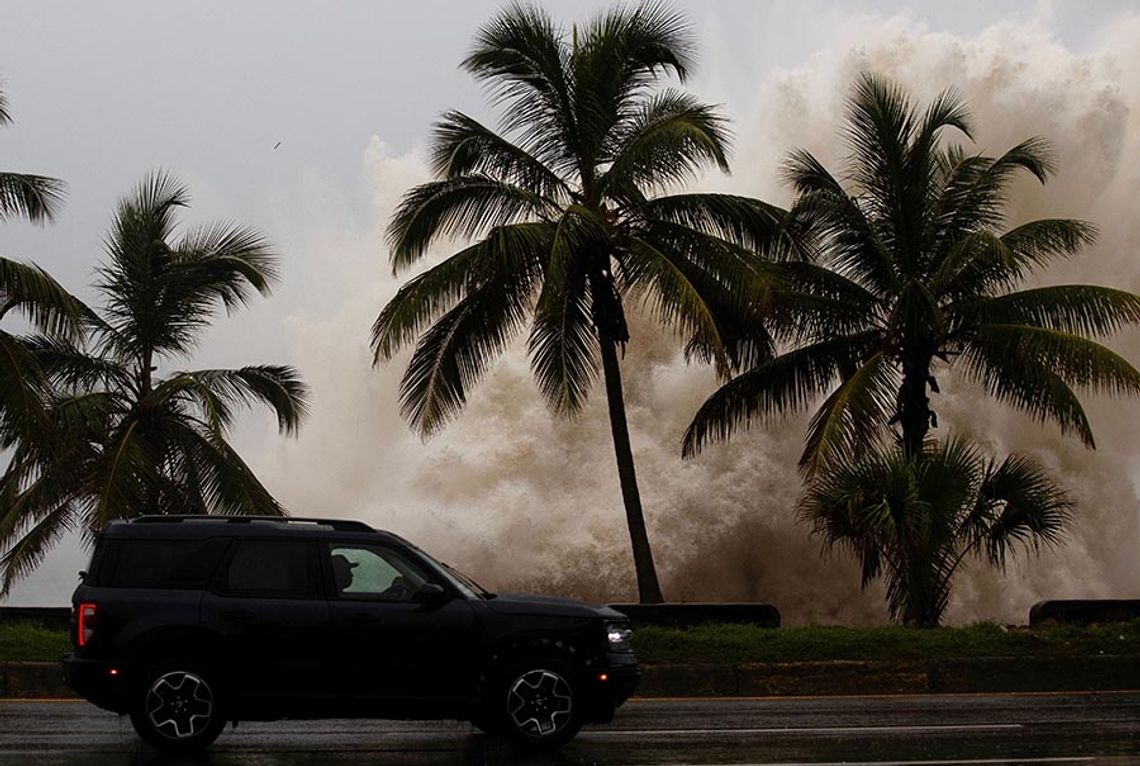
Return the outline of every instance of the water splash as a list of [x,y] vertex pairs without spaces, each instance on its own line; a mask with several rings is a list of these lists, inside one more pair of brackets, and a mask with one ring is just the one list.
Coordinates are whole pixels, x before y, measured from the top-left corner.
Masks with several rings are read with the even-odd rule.
[[[403,359],[374,372],[369,368],[366,329],[399,282],[388,275],[379,230],[403,189],[427,177],[419,154],[393,156],[377,138],[365,156],[375,194],[376,224],[367,241],[352,241],[319,262],[328,299],[290,318],[295,358],[316,392],[313,417],[299,442],[278,445],[255,465],[292,509],[359,518],[410,536],[494,589],[531,588],[600,600],[629,599],[636,593],[601,388],[577,421],[555,421],[540,404],[521,347],[507,354],[479,386],[462,418],[426,445],[411,435],[398,415],[397,384]],[[1032,134],[1048,137],[1057,149],[1061,172],[1044,190],[1027,180],[1015,185],[1010,222],[1052,215],[1087,218],[1102,227],[1102,241],[1084,255],[1049,272],[1044,282],[1077,280],[1140,290],[1140,53],[1140,17],[1124,16],[1093,54],[1078,55],[1052,38],[1045,23],[996,25],[969,39],[929,31],[903,17],[854,17],[841,26],[830,45],[801,66],[759,79],[751,104],[736,104],[738,145],[732,179],[708,178],[700,185],[787,202],[776,176],[780,159],[790,147],[806,146],[833,168],[841,164],[842,146],[837,134],[849,85],[859,71],[870,70],[898,80],[921,102],[950,84],[958,88],[975,113],[977,147],[993,154]],[[711,448],[694,461],[679,461],[679,439],[688,419],[715,383],[709,370],[684,365],[675,340],[643,321],[635,321],[624,369],[632,437],[649,527],[666,594],[677,599],[758,599],[777,603],[789,622],[881,622],[887,618],[880,590],[860,592],[854,564],[839,554],[824,557],[791,512],[800,485],[795,466],[804,429],[804,418],[754,429],[725,447]],[[955,427],[987,440],[996,451],[1024,450],[1054,469],[1081,502],[1071,541],[1038,560],[1020,562],[1004,577],[974,566],[960,576],[949,613],[950,621],[1023,620],[1030,604],[1043,597],[1140,596],[1140,508],[1135,483],[1140,456],[1140,402],[1088,400],[1100,449],[1094,453],[991,402],[958,381],[946,380],[936,402],[945,432]],[[1140,363],[1140,334],[1132,332],[1114,343],[1129,359]]]

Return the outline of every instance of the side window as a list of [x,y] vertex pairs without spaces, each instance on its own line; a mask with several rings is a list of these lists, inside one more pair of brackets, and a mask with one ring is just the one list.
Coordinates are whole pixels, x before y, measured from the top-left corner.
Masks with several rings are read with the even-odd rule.
[[240,540],[220,579],[220,585],[223,592],[230,595],[289,598],[302,598],[314,595],[314,579],[311,575],[309,545],[302,541],[288,541]]
[[221,539],[199,540],[105,540],[93,560],[94,568],[89,584],[113,587],[136,588],[194,589],[203,588],[212,575],[227,542]]
[[380,601],[411,601],[415,593],[429,579],[423,569],[404,555],[392,549],[381,546],[346,544],[328,545],[329,561],[338,598]]

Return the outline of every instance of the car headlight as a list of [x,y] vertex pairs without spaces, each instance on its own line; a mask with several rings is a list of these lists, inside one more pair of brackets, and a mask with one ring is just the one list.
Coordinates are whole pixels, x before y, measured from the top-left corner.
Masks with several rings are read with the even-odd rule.
[[627,625],[619,624],[608,624],[606,627],[607,643],[609,651],[614,652],[632,652],[632,647],[631,643],[633,632]]

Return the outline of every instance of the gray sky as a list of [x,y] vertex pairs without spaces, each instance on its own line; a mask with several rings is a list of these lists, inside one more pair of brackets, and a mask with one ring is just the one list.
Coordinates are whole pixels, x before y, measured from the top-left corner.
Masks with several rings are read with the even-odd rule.
[[[68,202],[57,224],[44,228],[13,222],[0,227],[0,254],[34,260],[85,298],[114,202],[147,172],[159,167],[176,173],[189,185],[194,202],[188,221],[228,218],[263,229],[282,252],[284,280],[275,298],[218,326],[195,361],[201,365],[300,360],[281,323],[297,315],[322,317],[353,296],[321,282],[324,268],[343,253],[313,243],[336,227],[372,238],[374,258],[364,267],[384,272],[387,258],[377,231],[375,192],[363,158],[376,135],[397,155],[423,145],[431,121],[446,107],[488,116],[477,85],[456,68],[474,31],[500,4],[486,1],[346,2],[68,2],[4,0],[0,4],[0,72],[15,125],[0,131],[0,167],[61,177],[69,184]],[[741,116],[758,107],[752,100],[756,78],[775,69],[801,66],[824,47],[843,23],[855,14],[906,15],[912,25],[967,38],[1001,20],[1043,20],[1059,41],[1077,53],[1093,48],[1123,13],[1138,11],[1137,3],[1109,0],[1098,2],[819,2],[679,2],[698,32],[703,65],[689,89]],[[23,603],[63,603],[77,556],[67,547],[13,599]],[[570,21],[606,3],[543,2],[557,18]],[[242,439],[244,448],[258,449],[266,431],[258,426]],[[367,324],[359,327],[361,348],[366,342]]]
[[[196,193],[195,216],[227,216],[271,230],[273,219],[295,219],[300,179],[309,174],[341,190],[351,214],[367,217],[371,206],[360,158],[371,136],[378,135],[397,153],[422,144],[431,121],[446,107],[485,115],[480,91],[457,66],[476,27],[500,5],[486,0],[395,2],[119,2],[91,3],[5,0],[0,6],[0,72],[16,124],[0,133],[0,155],[6,169],[52,174],[69,182],[69,202],[58,224],[44,231],[13,223],[0,230],[0,252],[36,259],[76,291],[84,288],[115,200],[145,173],[159,166],[181,175]],[[829,3],[816,0],[764,3],[736,1],[678,3],[697,29],[706,66],[695,82],[718,80],[707,97],[725,100],[730,111],[740,106],[757,72],[799,64],[826,42],[837,24],[854,13],[908,14],[935,30],[967,35],[1003,18],[1029,18],[1049,9],[1057,36],[1076,50],[1088,45],[1121,10],[1137,4],[1122,1],[1041,3],[975,0],[954,3],[860,2]],[[571,20],[606,3],[544,2],[557,18]],[[284,253],[288,281],[288,242],[275,236]],[[378,263],[385,255],[377,242]]]

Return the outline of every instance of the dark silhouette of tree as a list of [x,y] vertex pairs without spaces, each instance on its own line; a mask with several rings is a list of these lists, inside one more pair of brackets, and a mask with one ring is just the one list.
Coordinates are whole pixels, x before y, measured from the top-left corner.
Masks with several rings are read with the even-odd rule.
[[936,628],[947,605],[954,575],[965,560],[976,556],[1003,570],[1009,556],[1019,548],[1035,551],[1041,546],[1057,544],[1071,514],[1072,502],[1039,465],[1021,456],[1011,456],[1000,462],[986,458],[979,448],[958,437],[941,446],[929,441],[920,456],[907,455],[900,446],[881,447],[860,460],[834,465],[809,483],[798,512],[828,544],[849,550],[861,564],[863,586],[880,577],[885,578],[891,615],[908,625]]
[[[0,435],[12,458],[0,482],[1,594],[34,568],[61,534],[79,528],[89,540],[111,520],[150,514],[209,514],[282,515],[284,511],[227,441],[228,431],[238,410],[260,402],[275,411],[281,432],[295,434],[305,414],[307,390],[294,368],[262,364],[234,369],[176,370],[160,375],[160,365],[188,357],[220,307],[232,312],[249,301],[256,291],[267,295],[276,276],[276,258],[262,235],[245,227],[217,223],[191,228],[176,239],[176,213],[189,203],[186,190],[166,174],[147,177],[119,206],[106,241],[107,262],[99,269],[97,287],[104,301],[98,311],[81,306],[78,312],[45,310],[42,318],[66,317],[65,333],[41,323],[41,333],[18,339],[17,350],[33,362],[47,384],[37,389],[45,395],[36,429],[20,429],[26,419],[7,417]],[[27,303],[34,310],[75,301],[40,271],[27,267],[3,285],[27,285],[47,298]],[[39,281],[19,282],[29,274]]]
[[374,322],[372,341],[377,361],[388,360],[404,346],[418,340],[402,383],[402,409],[416,431],[429,436],[461,409],[470,390],[505,346],[529,324],[528,346],[538,387],[553,411],[567,416],[579,411],[601,367],[641,601],[662,601],[639,495],[623,397],[619,358],[629,339],[625,314],[631,300],[647,305],[664,324],[686,334],[689,354],[714,362],[721,373],[766,357],[772,344],[749,299],[765,279],[750,256],[729,242],[761,246],[777,227],[780,211],[746,199],[718,194],[660,195],[707,165],[727,169],[726,122],[715,109],[678,90],[657,86],[665,73],[684,81],[691,67],[692,41],[683,19],[658,4],[612,9],[569,31],[560,28],[539,8],[512,4],[481,29],[463,67],[486,85],[503,114],[498,132],[457,111],[446,112],[435,127],[430,159],[437,179],[408,191],[388,225],[393,272],[402,272],[422,258],[433,243],[450,236],[475,241],[406,283]]
[[964,103],[949,90],[920,112],[897,85],[864,74],[850,100],[845,134],[850,151],[845,185],[806,150],[795,151],[784,168],[798,195],[790,216],[814,236],[817,261],[782,265],[790,290],[812,297],[799,305],[798,336],[785,352],[762,362],[721,387],[701,407],[685,435],[684,454],[692,455],[708,442],[725,439],[755,418],[804,408],[823,398],[810,424],[800,465],[810,473],[834,460],[844,463],[864,453],[895,426],[905,456],[919,456],[936,417],[928,395],[938,392],[937,375],[946,367],[979,384],[991,395],[1043,421],[1053,421],[1092,448],[1093,435],[1075,389],[1121,395],[1140,392],[1140,371],[1096,340],[1140,321],[1140,297],[1121,290],[1089,285],[1060,285],[1020,289],[1021,284],[1054,260],[1075,255],[1096,238],[1093,225],[1068,219],[1033,220],[1002,231],[1008,184],[1017,170],[1027,170],[1044,184],[1053,168],[1045,140],[1030,138],[994,159],[942,142],[946,127],[970,135],[970,121]]

